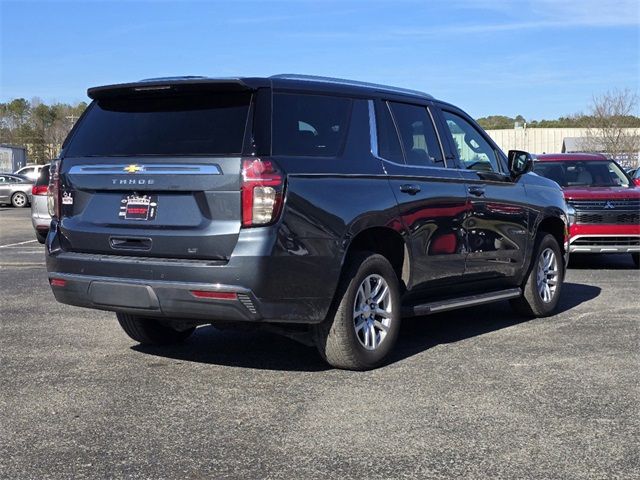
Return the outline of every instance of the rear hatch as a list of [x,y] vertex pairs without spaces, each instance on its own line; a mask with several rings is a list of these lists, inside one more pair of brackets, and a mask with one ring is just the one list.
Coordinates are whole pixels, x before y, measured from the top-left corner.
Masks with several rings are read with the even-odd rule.
[[90,92],[95,99],[64,145],[61,166],[61,213],[60,230],[63,248],[68,251],[171,258],[228,259],[235,246],[241,226],[241,201],[240,186],[241,156],[245,142],[253,92],[239,83],[199,86],[197,91],[154,84],[132,88],[101,88]]

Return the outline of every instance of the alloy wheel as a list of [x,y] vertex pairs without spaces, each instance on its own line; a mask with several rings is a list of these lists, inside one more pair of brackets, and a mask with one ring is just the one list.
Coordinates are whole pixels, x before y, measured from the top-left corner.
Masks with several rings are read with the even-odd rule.
[[353,312],[353,323],[356,335],[361,345],[368,350],[376,350],[386,337],[392,322],[392,304],[389,286],[382,276],[373,273],[364,279],[357,290]]
[[557,288],[559,275],[558,262],[555,252],[550,248],[545,248],[541,253],[538,260],[537,269],[537,287],[539,295],[543,302],[550,303],[554,298]]
[[15,207],[24,207],[27,201],[26,195],[22,193],[15,193],[13,197],[12,202]]

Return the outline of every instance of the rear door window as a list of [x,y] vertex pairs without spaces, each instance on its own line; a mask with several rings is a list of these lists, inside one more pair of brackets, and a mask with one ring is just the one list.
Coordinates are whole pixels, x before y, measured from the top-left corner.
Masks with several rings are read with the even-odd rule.
[[76,130],[66,150],[66,156],[119,156],[142,155],[220,155],[241,153],[251,97],[249,92],[233,93],[225,92],[194,95],[141,97],[137,96],[100,99],[93,103]]
[[272,151],[274,155],[334,157],[339,154],[346,137],[352,104],[352,100],[348,98],[319,95],[276,93],[273,99],[273,126]]
[[407,164],[418,166],[444,166],[444,160],[435,128],[426,107],[401,103],[389,102],[390,107],[400,136]]

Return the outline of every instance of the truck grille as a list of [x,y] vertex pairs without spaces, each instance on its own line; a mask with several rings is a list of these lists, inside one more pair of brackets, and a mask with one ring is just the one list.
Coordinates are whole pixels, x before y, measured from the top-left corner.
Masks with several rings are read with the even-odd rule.
[[578,246],[605,246],[609,245],[614,246],[640,246],[640,237],[609,236],[590,236],[579,238],[572,242],[573,245]]
[[576,223],[583,224],[636,224],[640,223],[640,212],[614,213],[616,212],[592,212],[586,213],[578,211],[576,214]]
[[617,210],[640,211],[640,199],[613,199],[611,200],[570,200],[569,203],[578,211],[590,210],[588,211],[599,210],[606,211]]
[[576,209],[576,223],[583,224],[636,224],[640,223],[640,199],[613,199],[611,200],[571,200],[569,203]]

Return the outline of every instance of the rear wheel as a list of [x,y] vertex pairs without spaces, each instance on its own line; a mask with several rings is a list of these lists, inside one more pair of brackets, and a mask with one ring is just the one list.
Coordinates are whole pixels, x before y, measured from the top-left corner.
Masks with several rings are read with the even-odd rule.
[[555,309],[558,303],[564,278],[564,269],[562,257],[558,243],[551,234],[542,234],[537,237],[535,253],[523,290],[523,296],[510,301],[511,305],[518,313],[531,317],[542,317],[550,315]]
[[151,345],[167,345],[179,343],[183,341],[191,335],[196,327],[192,327],[185,330],[177,330],[161,323],[157,319],[121,313],[117,313],[117,318],[120,325],[130,338],[137,341],[142,344]]
[[12,195],[11,199],[11,203],[14,207],[19,208],[23,208],[27,206],[28,204],[28,199],[25,193],[21,192],[17,192]]
[[352,257],[345,269],[332,307],[326,320],[322,323],[313,327],[315,344],[323,358],[334,367],[355,370],[364,370],[373,368],[381,364],[393,348],[397,338],[400,325],[400,299],[398,279],[389,261],[381,255],[367,252],[359,252]]
[[632,258],[636,268],[640,267],[640,253],[632,253]]

